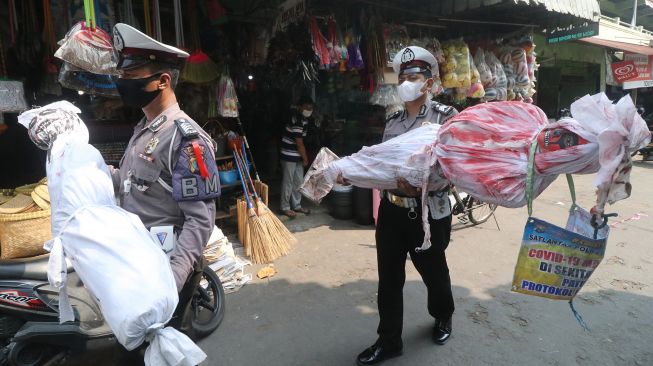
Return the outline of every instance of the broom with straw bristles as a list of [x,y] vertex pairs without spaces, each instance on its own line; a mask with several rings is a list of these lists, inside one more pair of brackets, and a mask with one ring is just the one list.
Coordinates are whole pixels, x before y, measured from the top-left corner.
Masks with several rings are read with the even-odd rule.
[[[268,248],[271,242],[268,231],[263,225],[256,213],[251,202],[243,174],[238,163],[237,163],[241,177],[241,181],[245,194],[245,198],[247,202],[247,227],[245,233],[245,240],[248,244],[251,253],[250,257],[255,264],[260,264],[269,262]],[[234,152],[234,159],[238,159],[237,158]]]
[[236,154],[245,168],[245,175],[251,186],[256,204],[257,212],[259,219],[263,222],[265,227],[268,229],[273,245],[272,249],[277,253],[284,255],[288,254],[291,246],[297,242],[296,238],[290,232],[286,227],[265,204],[257,193],[244,157],[237,149]]

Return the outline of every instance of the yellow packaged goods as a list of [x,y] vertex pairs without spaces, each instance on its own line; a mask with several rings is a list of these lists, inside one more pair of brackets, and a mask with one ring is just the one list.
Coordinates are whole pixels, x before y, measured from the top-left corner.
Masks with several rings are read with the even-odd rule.
[[51,239],[50,209],[38,211],[14,214],[0,214],[0,259],[8,259],[34,256],[46,253],[43,247],[44,243]]
[[465,42],[461,39],[458,40],[450,41],[443,43],[443,49],[445,60],[445,62],[442,66],[442,80],[444,88],[465,88],[471,86],[471,70],[469,61],[470,53],[469,49]]

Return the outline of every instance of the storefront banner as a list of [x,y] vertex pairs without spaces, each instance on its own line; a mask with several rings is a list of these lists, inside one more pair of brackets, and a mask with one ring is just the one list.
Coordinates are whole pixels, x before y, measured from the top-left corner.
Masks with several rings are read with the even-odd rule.
[[599,22],[586,22],[582,24],[571,24],[567,26],[559,26],[548,29],[546,38],[547,40],[547,44],[554,44],[596,36],[599,34]]
[[636,78],[639,76],[635,63],[631,60],[627,61],[617,62],[611,63],[611,67],[615,80],[620,83],[629,80]]
[[523,240],[514,274],[512,291],[525,294],[559,300],[570,300],[577,294],[603,259],[608,231],[604,230],[601,234],[599,239],[591,239],[590,234],[593,230],[589,224],[590,215],[583,212],[578,216],[571,216],[566,228],[562,228],[544,221],[531,217],[525,227]]
[[288,0],[279,6],[280,12],[275,22],[273,30],[273,35],[277,32],[282,31],[290,24],[303,20],[306,13],[306,0]]
[[638,76],[623,83],[623,89],[630,89],[648,87],[653,87],[653,56],[649,56],[626,52],[624,52],[624,61],[631,61],[635,64]]

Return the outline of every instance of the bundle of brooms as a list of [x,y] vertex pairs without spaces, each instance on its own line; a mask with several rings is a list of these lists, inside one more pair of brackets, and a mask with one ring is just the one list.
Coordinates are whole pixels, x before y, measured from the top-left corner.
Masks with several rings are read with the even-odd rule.
[[[268,263],[284,255],[288,254],[290,247],[297,241],[294,237],[277,217],[268,208],[257,193],[255,185],[250,175],[248,166],[244,158],[240,153],[238,149],[233,149],[234,157],[242,183],[247,210],[239,210],[244,217],[238,217],[244,233],[242,239],[247,255],[251,258],[252,262],[259,264]],[[256,210],[254,207],[253,200],[256,205]]]

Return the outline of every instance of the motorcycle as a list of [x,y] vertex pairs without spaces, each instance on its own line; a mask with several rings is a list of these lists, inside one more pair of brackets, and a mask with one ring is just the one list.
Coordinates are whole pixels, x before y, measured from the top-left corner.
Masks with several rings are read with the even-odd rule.
[[[58,301],[58,290],[49,285],[47,276],[48,254],[37,257],[11,260],[0,260],[0,366],[32,366],[61,364],[72,358],[110,346],[115,346],[117,343],[109,326],[105,323],[99,306],[84,286],[72,267],[68,267],[67,291],[75,313],[75,321],[59,324]],[[179,295],[179,303],[168,326],[172,326],[195,340],[208,336],[219,326],[223,319],[225,308],[223,287],[218,276],[204,263],[200,263],[189,278]]]

